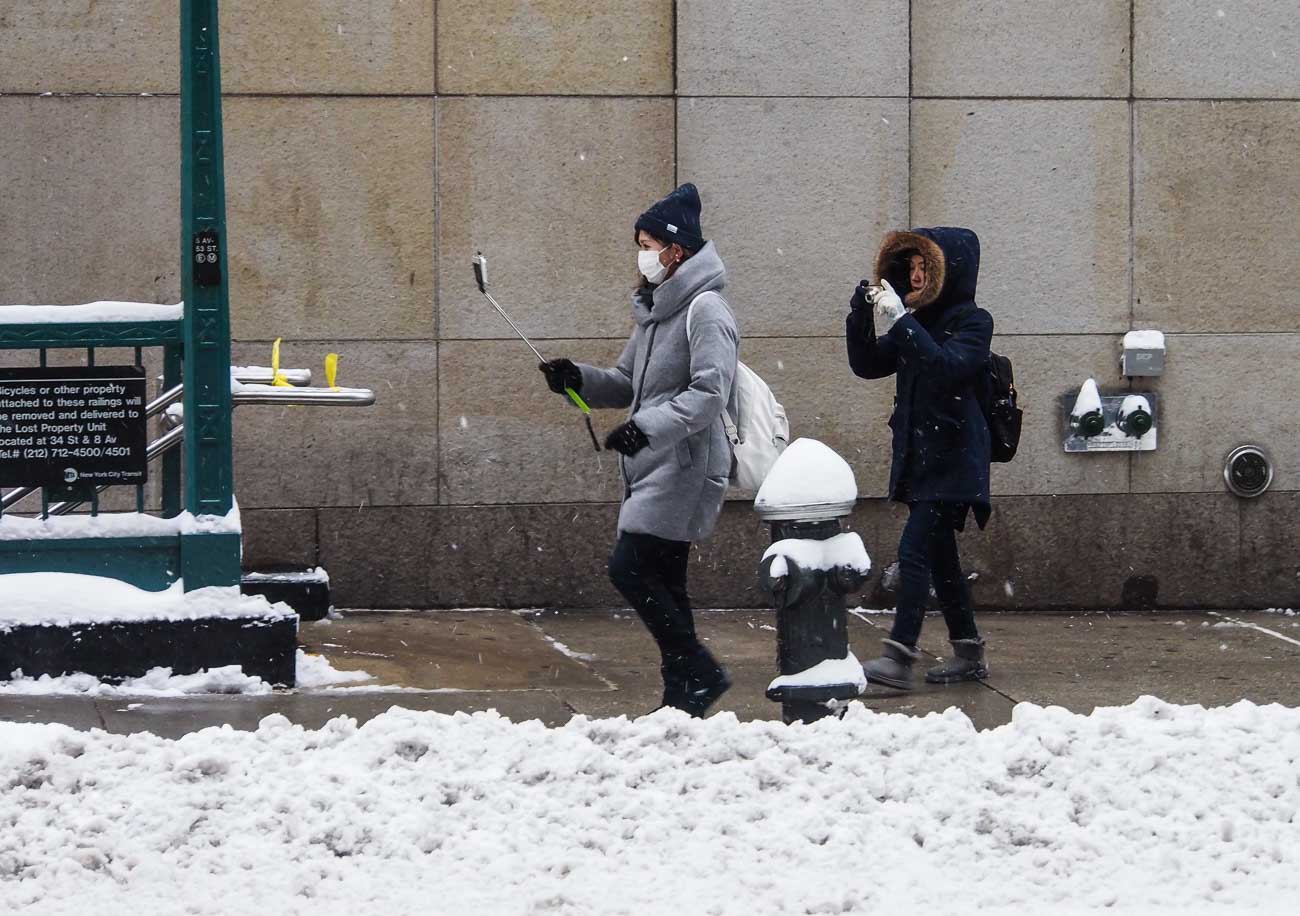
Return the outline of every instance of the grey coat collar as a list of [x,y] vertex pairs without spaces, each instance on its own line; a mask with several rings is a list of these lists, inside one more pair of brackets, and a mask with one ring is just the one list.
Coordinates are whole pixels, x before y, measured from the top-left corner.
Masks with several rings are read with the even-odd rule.
[[716,251],[714,244],[711,240],[699,251],[681,265],[673,276],[653,289],[653,309],[645,302],[641,291],[634,293],[632,299],[634,319],[638,325],[644,326],[668,319],[687,306],[702,292],[722,290],[726,283],[726,269]]

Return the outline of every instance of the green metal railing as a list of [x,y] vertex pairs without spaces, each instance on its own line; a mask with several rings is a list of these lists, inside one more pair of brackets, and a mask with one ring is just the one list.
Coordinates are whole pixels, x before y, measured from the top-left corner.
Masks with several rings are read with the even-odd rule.
[[[174,392],[181,383],[187,430],[182,449],[162,448],[162,516],[174,517],[187,510],[195,515],[226,516],[234,506],[230,368],[230,334],[218,13],[218,0],[180,0],[181,83],[181,288],[184,307],[180,321],[0,324],[0,349],[37,351],[40,366],[47,366],[50,350],[85,349],[87,365],[93,365],[101,348],[134,348],[136,366],[144,364],[144,349],[159,348],[162,353],[164,391]],[[110,575],[149,589],[161,589],[182,578],[188,590],[211,585],[238,585],[240,573],[240,534],[222,533],[179,533],[173,537],[130,537],[0,540],[0,572],[55,571]],[[55,505],[81,500],[90,502],[92,514],[98,511],[98,488],[75,485],[71,488],[42,487],[42,513],[48,517]],[[144,488],[136,487],[136,510],[145,509]]]

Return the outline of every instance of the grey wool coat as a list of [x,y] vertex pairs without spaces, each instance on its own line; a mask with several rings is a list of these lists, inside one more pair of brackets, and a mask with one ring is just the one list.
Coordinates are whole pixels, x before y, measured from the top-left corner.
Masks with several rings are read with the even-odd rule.
[[[694,541],[711,535],[721,509],[731,471],[732,453],[722,417],[732,398],[740,341],[736,320],[719,291],[725,286],[726,270],[711,241],[649,295],[643,290],[633,296],[634,330],[615,367],[606,369],[582,365],[581,396],[595,408],[629,408],[629,416],[644,433],[650,445],[620,462],[625,487],[618,525],[620,532],[647,534],[674,541]],[[698,297],[691,319],[688,341],[687,316],[690,305]]]

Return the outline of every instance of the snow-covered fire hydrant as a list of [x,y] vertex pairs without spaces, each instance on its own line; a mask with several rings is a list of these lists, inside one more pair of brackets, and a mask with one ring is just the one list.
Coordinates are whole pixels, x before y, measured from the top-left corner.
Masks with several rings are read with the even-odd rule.
[[867,687],[861,665],[848,647],[846,596],[860,589],[871,571],[870,559],[858,534],[842,532],[840,520],[850,514],[858,496],[852,469],[837,453],[817,440],[801,439],[791,444],[772,469],[755,499],[755,511],[772,526],[772,543],[763,556],[759,570],[760,586],[773,597],[777,620],[779,676],[767,688],[766,697],[782,704],[785,722],[812,721],[831,715],[836,703],[859,696]]

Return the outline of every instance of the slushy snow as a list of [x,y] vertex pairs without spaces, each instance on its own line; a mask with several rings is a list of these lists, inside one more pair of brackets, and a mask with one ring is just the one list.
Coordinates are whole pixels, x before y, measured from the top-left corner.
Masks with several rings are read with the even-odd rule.
[[[174,697],[217,694],[263,695],[272,693],[275,687],[261,678],[245,674],[239,665],[202,670],[192,674],[176,675],[167,667],[154,668],[141,677],[127,678],[116,684],[103,682],[94,676],[82,673],[59,676],[24,677],[19,669],[9,681],[0,681],[0,696],[43,696],[76,695],[99,697]],[[296,659],[296,689],[326,688],[352,684],[372,679],[372,675],[362,671],[342,671],[334,668],[325,657],[308,654],[299,648]]]
[[840,567],[854,570],[865,576],[871,572],[871,561],[859,534],[850,531],[825,540],[795,539],[783,539],[772,544],[765,552],[762,559],[774,558],[771,568],[771,576],[780,577],[788,574],[788,560],[805,570],[816,570],[825,571]]
[[0,575],[0,593],[5,599],[0,611],[0,634],[16,626],[62,626],[131,621],[181,621],[208,618],[259,618],[270,620],[297,616],[287,604],[270,602],[262,596],[242,595],[238,586],[202,588],[187,592],[179,581],[164,591],[150,592],[116,579],[65,573],[20,573]]
[[576,718],[561,728],[512,723],[493,713],[447,715],[393,709],[362,726],[342,717],[313,732],[271,715],[253,733],[215,727],[172,741],[144,733],[127,736],[48,725],[0,723],[0,907],[5,916],[138,916],[142,913],[243,916],[251,910],[289,915],[568,914],[587,916],[869,914],[905,907],[910,912],[1177,914],[1293,913],[1300,894],[1300,710],[1242,702],[1228,708],[1179,707],[1146,697],[1131,706],[1082,715],[1022,703],[1007,726],[980,733],[956,710],[916,718],[850,706],[845,717],[807,726],[738,721],[727,712],[701,721],[670,710],[637,720]]
[[800,438],[788,446],[773,466],[756,496],[755,509],[760,512],[812,505],[852,504],[857,498],[857,488],[852,469],[844,459],[828,446],[814,439]]

